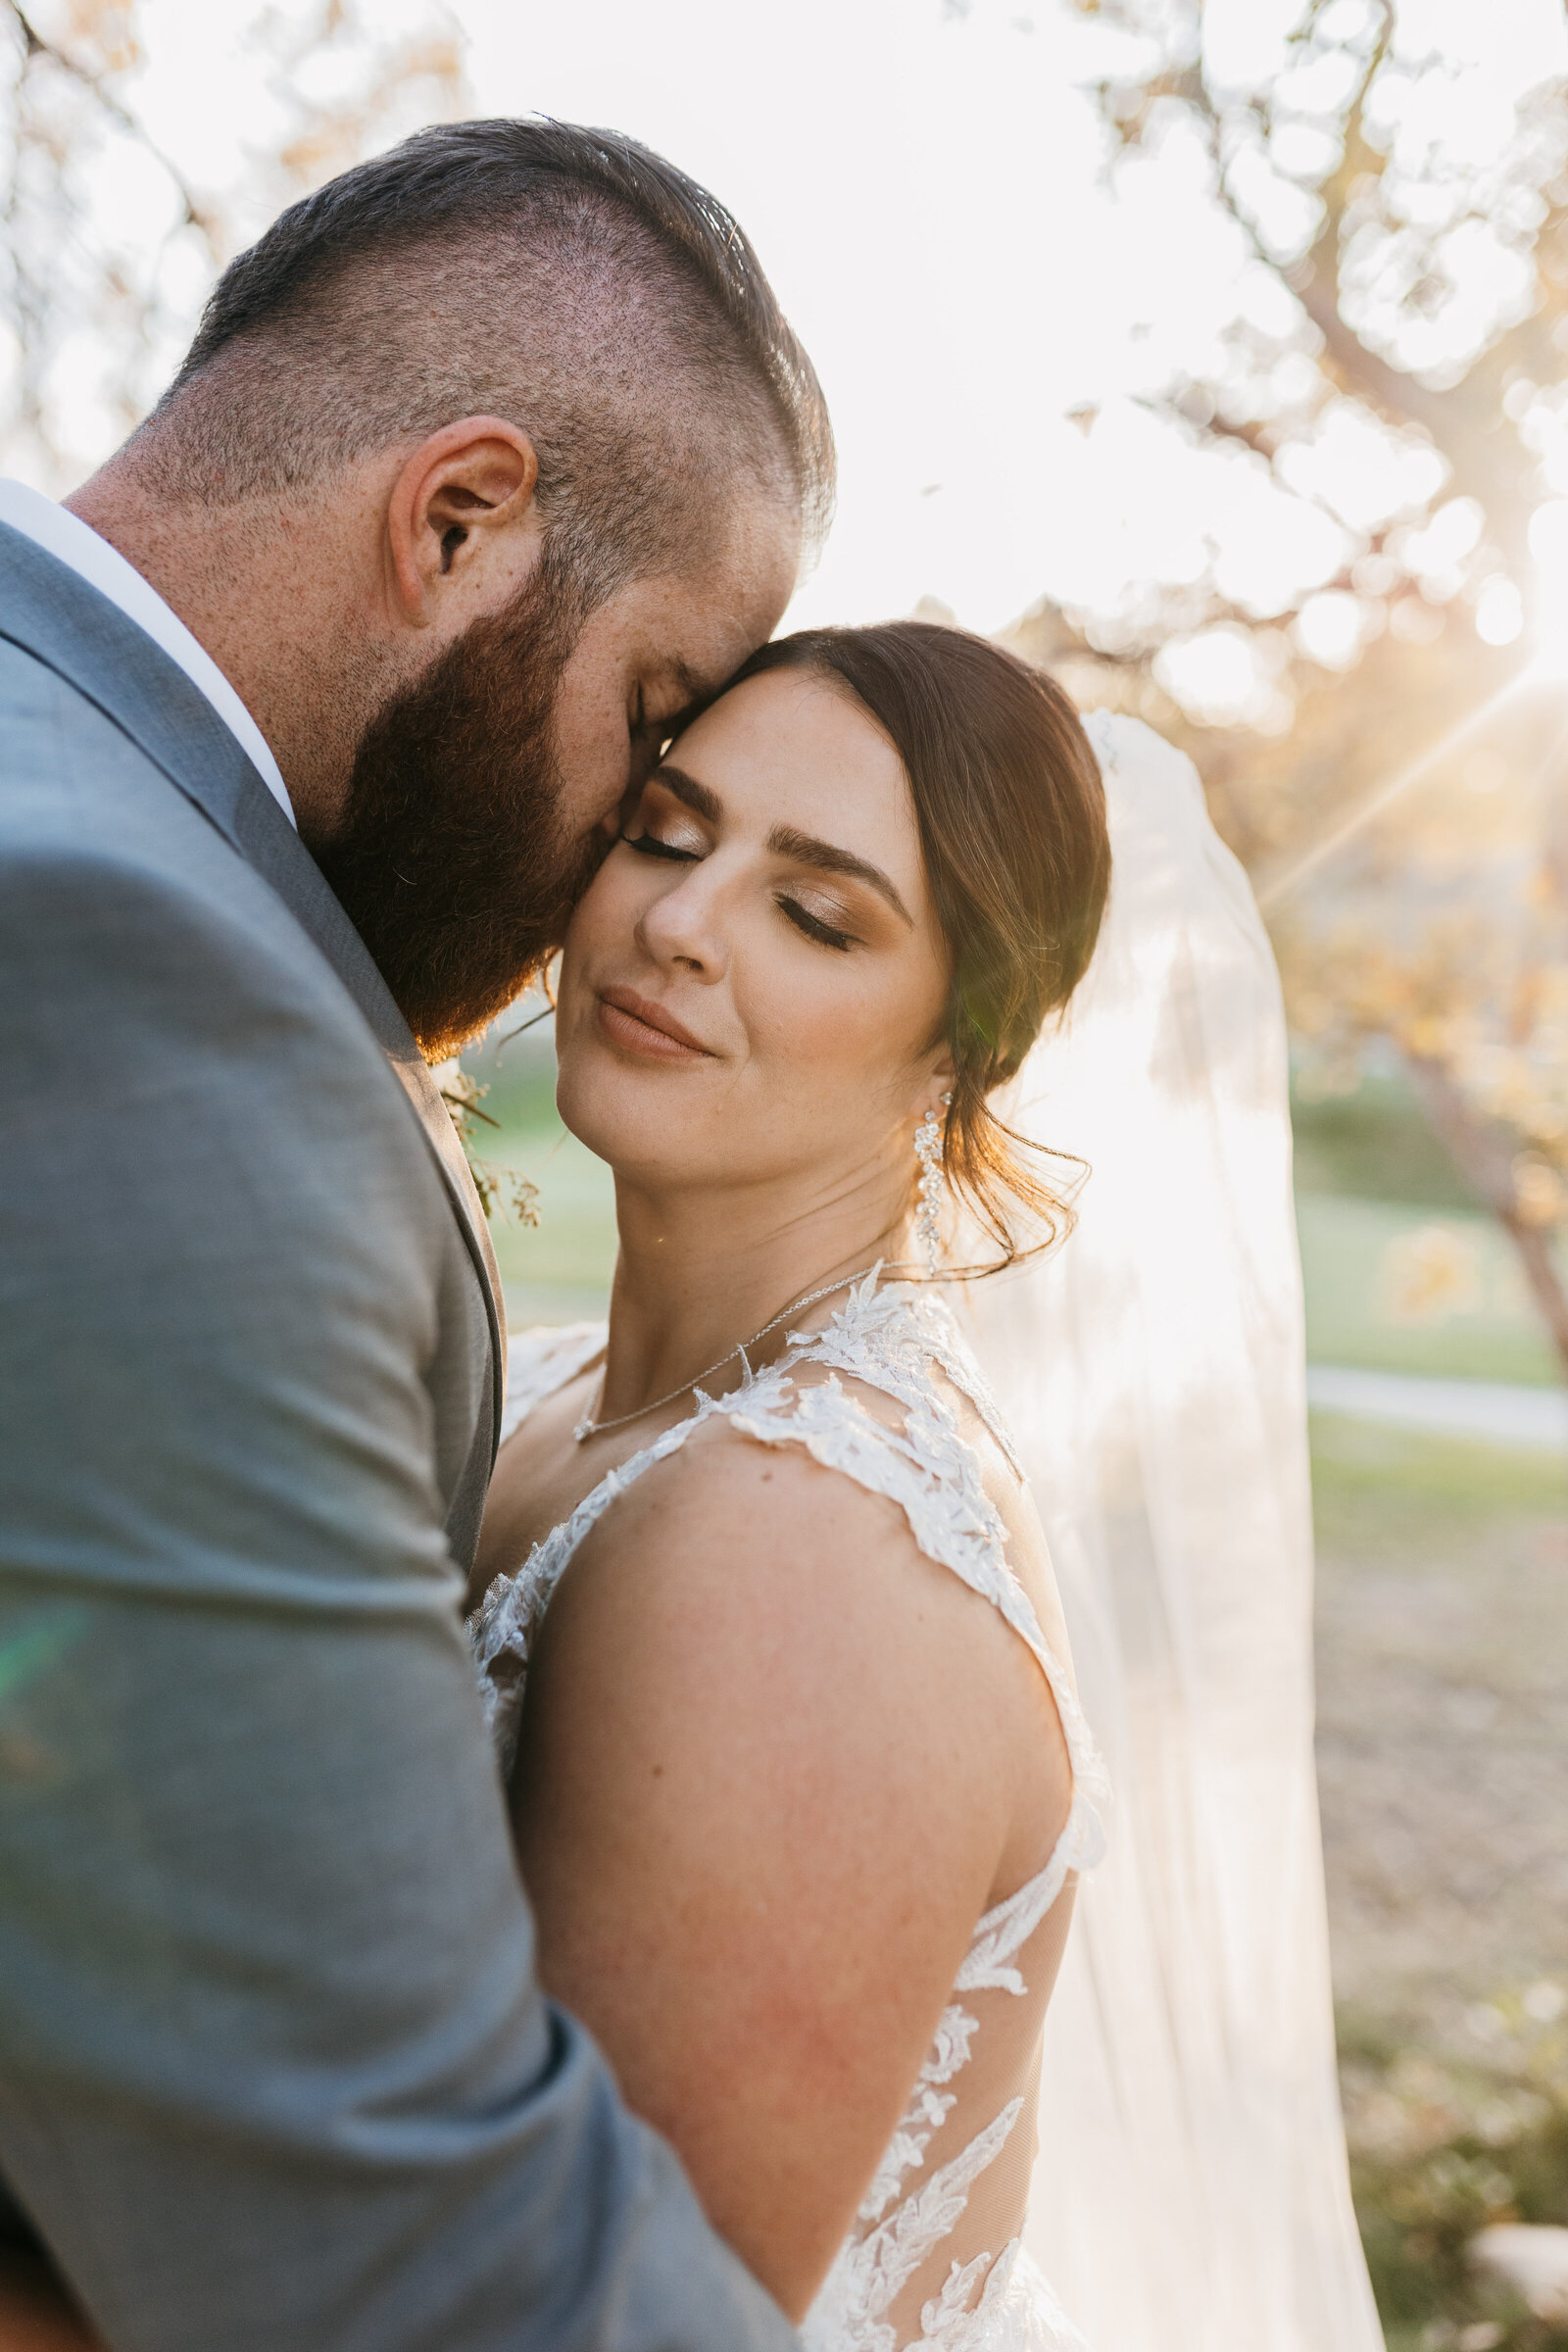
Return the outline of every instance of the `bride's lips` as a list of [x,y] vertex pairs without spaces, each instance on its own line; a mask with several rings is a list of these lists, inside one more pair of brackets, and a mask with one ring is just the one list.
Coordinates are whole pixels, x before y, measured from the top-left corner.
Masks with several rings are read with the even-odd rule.
[[665,1008],[626,987],[614,986],[599,991],[599,1023],[605,1035],[615,1046],[648,1058],[668,1061],[689,1061],[712,1057],[708,1049]]

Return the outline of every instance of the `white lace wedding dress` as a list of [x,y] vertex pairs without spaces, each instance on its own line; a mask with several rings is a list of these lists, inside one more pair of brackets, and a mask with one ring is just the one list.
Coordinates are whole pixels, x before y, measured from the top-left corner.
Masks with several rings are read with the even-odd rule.
[[[628,1485],[715,1415],[760,1444],[804,1446],[815,1460],[899,1504],[921,1550],[996,1607],[1036,1658],[1054,1693],[1075,1776],[1070,1815],[1046,1868],[981,1918],[900,2125],[802,2331],[809,2352],[901,2352],[908,2344],[940,2345],[944,2352],[1081,2352],[1082,2343],[1021,2239],[1035,2151],[1040,2034],[1061,1937],[1050,1915],[1069,1876],[1099,1861],[1104,1842],[1095,1806],[1102,1772],[1070,1682],[1044,1641],[1032,1604],[1006,1562],[1003,1525],[982,1485],[978,1457],[961,1433],[961,1392],[1013,1459],[993,1400],[945,1305],[929,1292],[869,1276],[820,1332],[794,1335],[779,1361],[722,1398],[699,1396],[694,1413],[608,1475],[514,1572],[496,1579],[475,1615],[471,1631],[491,1728],[506,1770],[514,1755],[529,1645],[563,1573],[585,1535]],[[602,1327],[528,1333],[512,1343],[506,1434],[600,1352]],[[868,1412],[846,1379],[895,1401],[903,1426]]]

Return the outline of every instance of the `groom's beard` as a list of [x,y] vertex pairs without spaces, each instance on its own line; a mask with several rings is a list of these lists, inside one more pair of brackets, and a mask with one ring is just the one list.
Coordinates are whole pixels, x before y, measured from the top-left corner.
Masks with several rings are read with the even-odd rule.
[[331,842],[317,846],[318,861],[368,950],[423,1052],[432,1061],[454,1053],[516,997],[561,943],[570,909],[595,861],[593,848],[568,837],[562,826],[553,717],[560,681],[581,628],[581,608],[555,566],[547,563],[505,611],[473,623],[416,683],[391,699],[367,726],[356,755],[345,821]]

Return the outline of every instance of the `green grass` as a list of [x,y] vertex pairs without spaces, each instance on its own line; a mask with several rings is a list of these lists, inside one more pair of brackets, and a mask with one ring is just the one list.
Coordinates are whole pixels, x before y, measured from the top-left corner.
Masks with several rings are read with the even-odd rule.
[[1568,2034],[1561,2018],[1533,2018],[1530,1990],[1500,1993],[1488,2007],[1496,2020],[1493,2058],[1486,2065],[1405,2045],[1347,2015],[1339,2020],[1340,2051],[1351,2153],[1351,2185],[1371,2278],[1391,2352],[1568,2352],[1568,2329],[1535,2319],[1512,2293],[1475,2274],[1468,2257],[1469,2242],[1487,2225],[1517,2222],[1547,2226],[1568,2224]]
[[[1402,1372],[1549,1386],[1562,1379],[1559,1366],[1524,1286],[1511,1247],[1495,1222],[1472,1211],[1435,1213],[1419,1205],[1313,1193],[1298,1187],[1297,1205],[1306,1298],[1308,1360]],[[1463,1284],[1457,1296],[1425,1319],[1400,1312],[1400,1261],[1434,1229],[1451,1238]]]
[[1435,1139],[1409,1087],[1399,1078],[1367,1076],[1351,1095],[1315,1099],[1297,1089],[1292,1105],[1298,1190],[1312,1193],[1332,1193],[1442,1211],[1474,1211],[1478,1204],[1442,1145]]
[[1553,1454],[1408,1431],[1314,1409],[1310,1416],[1314,1516],[1319,1545],[1354,1555],[1374,1554],[1388,1544],[1407,1545],[1424,1536],[1439,1546],[1459,1521],[1472,1525],[1495,1516],[1558,1513],[1568,1510],[1568,1463]]
[[499,1029],[499,1044],[493,1036],[479,1049],[464,1055],[465,1068],[487,1090],[483,1109],[510,1133],[548,1133],[559,1126],[555,1109],[555,1056],[547,1023],[535,1031],[519,1030],[517,1023],[509,1038],[505,1021]]
[[[1478,2229],[1503,2221],[1568,2225],[1568,2008],[1556,2004],[1568,1982],[1554,1965],[1552,1984],[1470,1983],[1433,2009],[1392,1985],[1387,2009],[1340,2008],[1337,2026],[1354,2201],[1389,2352],[1568,2352],[1568,2329],[1549,2328],[1472,2270],[1467,2249]],[[1568,1518],[1568,1465],[1551,1456],[1407,1432],[1315,1411],[1311,1417],[1314,1508],[1320,1551],[1343,1580],[1426,1562],[1449,1576],[1455,1559],[1491,1560],[1519,1542],[1519,1530]]]
[[612,1182],[609,1169],[557,1124],[554,1131],[503,1129],[481,1146],[485,1156],[525,1176],[537,1188],[540,1224],[535,1229],[500,1217],[492,1221],[492,1236],[514,1324],[567,1321],[604,1313],[616,1249]]
[[1411,1510],[1430,1510],[1446,1515],[1457,1509],[1486,1514],[1499,1510],[1525,1514],[1568,1508],[1568,1464],[1554,1454],[1401,1429],[1314,1409],[1310,1419],[1315,1493],[1323,1506],[1364,1513],[1388,1506],[1407,1518]]
[[466,1065],[487,1091],[480,1107],[495,1126],[479,1125],[473,1148],[486,1162],[523,1175],[537,1190],[540,1224],[532,1228],[499,1212],[492,1219],[491,1232],[514,1328],[598,1317],[605,1311],[616,1250],[612,1180],[609,1169],[565,1131],[555,1108],[553,1050],[541,1037],[524,1035],[498,1051],[492,1045],[466,1058]]
[[[1297,1200],[1307,1298],[1309,1358],[1390,1371],[1553,1385],[1562,1377],[1505,1236],[1478,1205],[1427,1123],[1412,1089],[1397,1075],[1365,1076],[1352,1094],[1315,1101],[1298,1091],[1293,1101]],[[1399,1311],[1401,1257],[1407,1268],[1416,1238],[1436,1228],[1449,1239],[1460,1289],[1423,1318]]]

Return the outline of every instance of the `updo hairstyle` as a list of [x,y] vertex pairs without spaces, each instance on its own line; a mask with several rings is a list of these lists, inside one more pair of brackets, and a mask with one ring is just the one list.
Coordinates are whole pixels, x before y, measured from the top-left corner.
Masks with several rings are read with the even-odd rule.
[[869,627],[812,629],[763,645],[731,683],[779,669],[804,669],[849,692],[878,723],[898,753],[908,780],[929,885],[953,964],[942,1028],[956,1070],[943,1135],[948,1179],[1000,1253],[989,1273],[1051,1244],[1071,1220],[1067,1203],[1024,1155],[1041,1152],[991,1112],[988,1097],[1017,1072],[1048,1016],[1065,1004],[1090,964],[1107,894],[1110,864],[1103,790],[1098,761],[1069,697],[1049,675],[985,640],[956,628],[909,620]]

